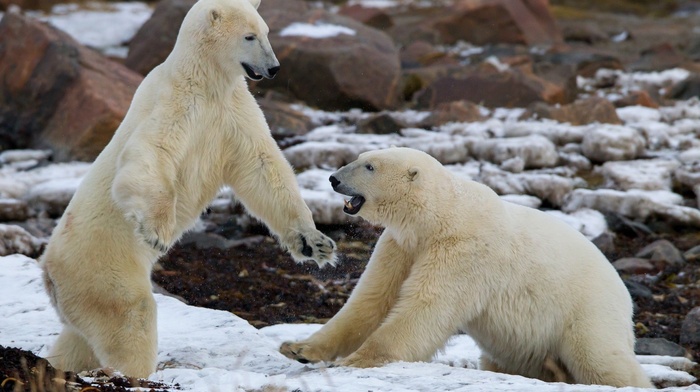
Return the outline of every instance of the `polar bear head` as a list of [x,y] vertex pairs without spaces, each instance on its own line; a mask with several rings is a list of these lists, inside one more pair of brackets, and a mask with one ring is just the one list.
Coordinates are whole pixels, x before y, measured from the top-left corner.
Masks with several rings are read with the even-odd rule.
[[[344,212],[351,215],[358,215],[371,222],[385,226],[393,226],[413,214],[423,214],[432,209],[429,204],[438,198],[434,195],[441,182],[447,181],[448,173],[437,160],[425,153],[414,149],[393,147],[388,149],[366,152],[360,155],[357,160],[341,168],[329,178],[332,186],[335,191],[351,198],[345,201]],[[423,219],[411,219],[415,222]]]
[[182,52],[185,57],[195,56],[199,60],[228,75],[244,75],[253,80],[274,77],[280,67],[268,39],[269,28],[256,10],[261,0],[199,0],[190,10],[184,20],[178,35],[174,53]]

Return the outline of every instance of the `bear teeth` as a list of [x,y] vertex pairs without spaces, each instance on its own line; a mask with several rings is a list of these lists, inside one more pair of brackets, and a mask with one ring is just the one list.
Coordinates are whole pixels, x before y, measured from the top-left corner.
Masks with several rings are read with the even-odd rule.
[[351,210],[353,207],[349,200],[344,200],[344,205],[346,208]]

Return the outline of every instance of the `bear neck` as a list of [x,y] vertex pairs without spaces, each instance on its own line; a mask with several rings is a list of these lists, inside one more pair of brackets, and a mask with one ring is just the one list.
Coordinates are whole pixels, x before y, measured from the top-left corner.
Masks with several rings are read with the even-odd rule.
[[198,47],[178,41],[170,55],[163,64],[176,85],[184,83],[190,92],[201,96],[228,101],[237,88],[247,88],[245,83],[242,68],[240,73],[233,72],[228,68],[221,67],[218,62],[210,58],[212,54],[206,54]]

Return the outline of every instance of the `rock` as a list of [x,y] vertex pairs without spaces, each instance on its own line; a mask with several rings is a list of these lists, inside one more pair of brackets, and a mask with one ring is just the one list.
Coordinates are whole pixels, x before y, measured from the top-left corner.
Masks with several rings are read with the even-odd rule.
[[683,55],[676,50],[672,44],[665,42],[642,51],[639,59],[630,65],[630,69],[634,71],[652,72],[653,71],[661,71],[674,68],[680,65],[685,59]]
[[636,257],[647,258],[653,263],[658,266],[669,265],[680,265],[685,264],[685,260],[679,250],[668,240],[657,240],[641,249],[636,255]]
[[538,168],[554,166],[558,160],[558,156],[555,145],[551,141],[545,137],[540,135],[534,135],[525,137],[503,138],[480,140],[475,141],[470,148],[471,153],[479,159],[501,164],[513,158],[517,157],[523,160],[525,168]]
[[616,248],[615,245],[615,233],[605,232],[596,237],[591,241],[599,250],[605,254],[608,254],[614,252]]
[[680,337],[680,344],[696,344],[700,343],[700,307],[695,307],[688,313],[682,323]]
[[600,53],[592,51],[577,51],[565,50],[563,51],[556,51],[543,54],[537,57],[538,62],[545,61],[554,64],[569,65],[573,66],[578,76],[589,77],[594,77],[599,69],[615,70],[622,70],[625,68],[621,60],[618,58],[606,53]]
[[547,118],[555,120],[562,123],[568,123],[572,125],[584,125],[595,123],[622,124],[621,120],[618,116],[614,105],[605,98],[595,97],[590,97],[567,105],[555,106],[539,102],[532,105],[523,116],[525,118],[535,116],[539,118]]
[[481,171],[477,180],[491,188],[500,195],[532,195],[546,201],[555,206],[559,206],[565,201],[565,196],[571,192],[575,185],[575,180],[556,175],[537,173],[511,173],[504,171],[492,166],[484,166]]
[[458,61],[452,57],[449,56],[443,51],[438,50],[435,46],[424,40],[418,40],[410,43],[402,48],[400,52],[401,69],[407,69],[423,67],[433,65],[458,65]]
[[162,63],[173,49],[180,26],[186,14],[197,0],[160,0],[157,4],[151,17],[144,23],[130,42],[128,55],[124,62],[126,66],[142,75],[146,75],[156,66]]
[[305,115],[288,104],[270,99],[259,99],[258,102],[264,114],[270,128],[272,134],[275,139],[280,140],[288,137],[299,136],[303,135],[309,132],[313,127],[311,120]]
[[634,258],[622,258],[615,261],[612,264],[618,272],[625,274],[646,274],[648,273],[653,274],[659,271],[657,267],[648,260],[646,259],[636,257]]
[[683,254],[683,258],[688,262],[697,262],[700,258],[700,245],[698,245],[688,250]]
[[38,239],[19,226],[13,225],[0,224],[0,256],[5,256],[18,253],[31,257],[37,257],[41,252],[43,247],[47,241]]
[[45,162],[50,158],[51,154],[51,150],[8,150],[0,153],[0,165],[12,164],[14,163],[30,161],[35,162]]
[[65,33],[34,19],[13,13],[6,13],[0,22],[0,74],[4,75],[0,83],[0,89],[3,93],[0,97],[0,149],[17,148],[52,149],[54,161],[81,160],[93,160],[109,141],[128,109],[133,93],[143,78],[120,64],[108,60],[97,53],[80,45]]
[[357,125],[357,134],[398,134],[406,125],[397,120],[388,113],[384,112],[385,113],[380,113],[359,121]]
[[622,190],[638,189],[649,190],[671,190],[672,180],[672,174],[680,165],[677,160],[657,159],[649,160],[619,161],[605,163],[600,167],[600,171],[605,179],[604,187]]
[[12,199],[0,199],[0,222],[17,221],[25,221],[29,218],[30,214],[29,206],[26,202],[22,200]]
[[562,206],[563,211],[575,211],[581,208],[591,208],[606,213],[613,213],[643,221],[651,217],[656,217],[674,224],[696,227],[700,226],[700,213],[698,209],[679,205],[683,200],[682,196],[666,191],[653,191],[631,190],[625,192],[607,189],[592,190],[588,189],[576,189],[568,194]]
[[46,10],[51,9],[54,5],[63,4],[65,3],[60,0],[0,0],[0,11],[10,11],[13,6],[25,10]]
[[692,161],[694,162],[687,163],[681,166],[674,172],[674,176],[678,183],[688,189],[694,192],[698,201],[698,206],[700,209],[700,161]]
[[628,127],[616,125],[601,125],[590,127],[583,138],[582,149],[583,154],[592,161],[599,162],[626,160],[632,160],[637,158],[643,154],[645,150],[646,142],[643,136],[635,129]]
[[679,100],[686,100],[690,99],[694,97],[700,97],[700,75],[696,74],[691,74],[690,76],[683,80],[677,83],[671,87],[666,95],[669,98]]
[[637,338],[635,345],[635,354],[640,355],[655,355],[662,356],[685,357],[687,353],[686,349],[675,343],[663,338]]
[[562,27],[562,35],[565,42],[578,42],[585,43],[590,45],[602,42],[608,41],[608,36],[600,31],[597,27],[587,23],[583,22],[578,24],[570,24]]
[[529,45],[550,45],[562,43],[563,38],[549,9],[549,0],[461,0],[456,3],[448,16],[441,18],[434,23],[434,27],[438,32],[442,41],[446,43],[454,43],[460,40],[466,41],[476,45],[481,45],[501,43]]
[[448,68],[411,70],[407,76],[418,79],[423,87],[414,97],[417,107],[422,108],[433,109],[441,103],[464,100],[494,108],[501,107],[525,107],[535,102],[543,101],[549,103],[568,103],[567,99],[571,96],[569,83],[560,83],[546,80],[534,73],[531,63],[526,62],[516,67],[512,67],[501,62],[495,58],[491,57],[489,61],[476,67],[457,66]]
[[82,179],[82,178],[61,179],[51,180],[40,183],[31,187],[24,199],[33,210],[40,212],[45,212],[50,216],[56,218],[61,217],[72,197],[75,193]]
[[629,280],[623,280],[624,283],[633,299],[652,299],[653,295],[652,291],[646,286],[640,283]]
[[364,7],[358,3],[353,5],[344,5],[338,10],[338,14],[348,17],[374,28],[381,29],[387,29],[393,26],[393,21],[390,15],[387,14],[383,9],[375,7]]
[[462,100],[462,101],[447,102],[440,104],[432,111],[430,115],[420,122],[419,126],[428,129],[452,122],[474,122],[481,121],[485,119],[481,112],[479,106],[471,102]]
[[631,91],[626,95],[612,102],[616,107],[639,106],[651,108],[659,108],[659,105],[656,101],[647,91],[639,90],[634,90],[636,91]]
[[[255,84],[255,88],[268,89],[277,89],[312,106],[327,110],[345,110],[356,108],[372,111],[395,108],[398,103],[400,68],[399,54],[391,38],[384,33],[348,18],[321,10],[313,10],[303,14],[294,22],[306,27],[298,36],[286,16],[267,19],[271,30],[269,35],[271,43],[281,64],[281,70],[273,80],[266,80]],[[306,35],[310,31],[322,31],[325,25],[326,30],[335,30],[337,35],[318,35],[314,37]]]

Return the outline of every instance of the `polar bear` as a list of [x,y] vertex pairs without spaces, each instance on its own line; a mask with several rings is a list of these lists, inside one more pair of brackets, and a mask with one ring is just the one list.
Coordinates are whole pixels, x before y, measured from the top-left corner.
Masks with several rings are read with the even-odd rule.
[[427,361],[443,346],[450,336],[461,331],[468,333],[482,349],[481,364],[482,369],[553,381],[624,386],[651,387],[650,381],[635,358],[631,298],[618,274],[596,247],[578,232],[556,218],[537,210],[502,201],[489,187],[459,178],[427,154],[406,147],[362,153],[357,160],[340,169],[329,178],[334,190],[351,198],[345,204],[344,211],[385,227],[366,268],[346,305],[320,330],[302,342],[284,342],[279,350],[288,357],[303,362],[332,361],[343,356],[336,364],[359,367],[374,367],[393,361]]
[[173,52],[145,78],[136,92],[128,112],[113,138],[94,162],[54,231],[41,261],[47,290],[64,326],[50,354],[50,362],[57,368],[76,371],[102,366],[116,368],[128,376],[146,377],[156,370],[157,354],[156,310],[150,278],[152,266],[194,222],[222,186],[228,185],[251,214],[262,220],[297,261],[314,259],[320,266],[335,262],[335,243],[316,229],[311,212],[301,197],[293,170],[275,143],[260,108],[248,90],[245,77],[256,80],[273,77],[280,67],[267,38],[268,28],[257,12],[258,0],[199,0],[184,18]]

